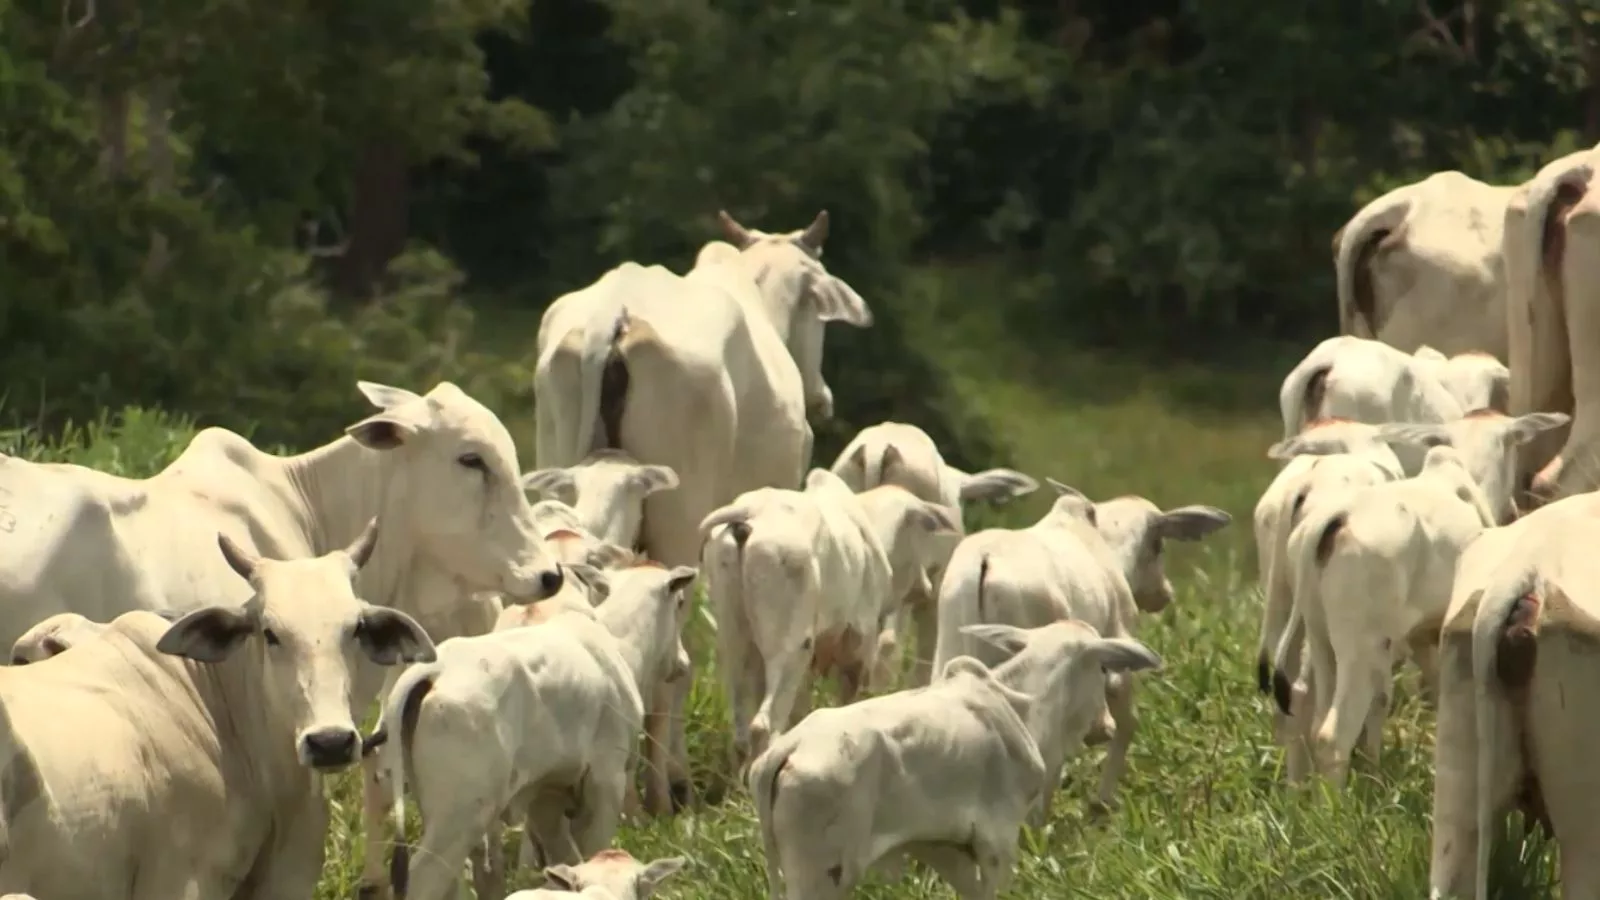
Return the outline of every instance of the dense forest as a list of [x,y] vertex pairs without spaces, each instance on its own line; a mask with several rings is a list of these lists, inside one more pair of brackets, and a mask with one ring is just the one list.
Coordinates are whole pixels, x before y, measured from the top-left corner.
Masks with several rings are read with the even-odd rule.
[[529,361],[482,349],[502,310],[534,311],[524,335],[496,335],[500,345],[532,349],[537,309],[626,258],[684,269],[701,243],[717,236],[717,208],[767,231],[800,228],[825,207],[833,219],[826,261],[875,305],[875,328],[830,337],[830,367],[841,419],[859,424],[939,402],[918,373],[938,373],[895,325],[917,302],[905,274],[930,267],[988,266],[973,297],[1028,340],[1195,354],[1266,340],[1317,338],[1335,329],[1329,238],[1358,206],[1390,187],[1448,167],[1497,183],[1524,180],[1544,161],[1600,138],[1600,1],[1578,0],[1359,0],[1338,4],[1265,4],[1252,0],[718,0],[281,0],[0,0],[0,417],[50,428],[131,403],[172,408],[276,442],[322,441],[359,411],[356,376],[422,388],[448,376],[507,413],[526,415]]

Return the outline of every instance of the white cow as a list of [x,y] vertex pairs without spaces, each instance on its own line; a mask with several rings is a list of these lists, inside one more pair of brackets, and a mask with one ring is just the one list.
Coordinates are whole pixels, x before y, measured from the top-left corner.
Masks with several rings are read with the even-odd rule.
[[714,511],[700,524],[710,600],[718,621],[718,661],[724,676],[735,734],[735,749],[741,763],[764,750],[771,735],[782,732],[808,709],[811,673],[838,676],[840,703],[851,703],[865,683],[875,690],[883,688],[876,662],[880,622],[891,615],[931,559],[943,558],[960,533],[954,511],[890,485],[856,495],[841,478],[824,469],[813,469],[802,491],[765,488],[741,494],[732,504]]
[[[547,308],[540,325],[535,380],[540,466],[571,467],[598,448],[620,448],[642,463],[670,466],[679,477],[678,489],[654,493],[646,501],[641,543],[648,556],[673,566],[695,563],[700,547],[696,526],[705,515],[748,489],[799,486],[809,464],[813,438],[806,414],[831,415],[832,398],[821,371],[825,323],[836,320],[862,328],[872,323],[870,310],[855,291],[821,266],[820,257],[829,225],[823,213],[806,230],[774,235],[749,230],[722,214],[723,228],[736,247],[702,252],[695,268],[682,278],[662,267],[625,263],[605,273],[594,284],[562,296]],[[689,686],[670,692],[670,760],[649,759],[671,767],[672,798],[645,796],[646,809],[659,814],[688,801],[689,781],[681,711]]]
[[1102,637],[1084,623],[1066,620],[1027,630],[1001,625],[966,626],[967,635],[994,644],[1011,658],[992,671],[970,656],[951,660],[934,684],[813,713],[780,737],[751,766],[747,782],[760,820],[772,900],[825,900],[846,898],[869,871],[911,855],[938,873],[963,900],[994,900],[1010,881],[1020,827],[1031,812],[1036,820],[1045,814],[1063,765],[1074,755],[1103,708],[1108,672],[1120,675],[1161,666],[1160,658],[1136,639]]
[[433,658],[434,648],[423,628],[403,612],[358,601],[351,584],[378,541],[375,520],[349,549],[285,562],[257,557],[223,534],[212,537],[223,563],[250,588],[247,601],[199,608],[172,622],[144,610],[116,617],[102,634],[42,663],[0,671],[0,703],[7,715],[0,757],[8,761],[0,799],[0,892],[24,890],[54,900],[165,900],[176,897],[310,897],[321,874],[328,813],[318,776],[355,764],[361,747],[353,682],[358,655],[383,666]]
[[1600,153],[1600,146],[1569,154],[1547,164],[1515,192],[1505,209],[1504,251],[1508,294],[1509,362],[1513,373],[1509,411],[1515,415],[1544,410],[1571,414],[1571,430],[1549,433],[1527,447],[1518,471],[1518,484],[1529,484],[1535,501],[1546,501],[1594,489],[1600,482],[1600,360],[1594,335],[1600,332],[1600,304],[1594,295],[1600,276],[1592,265],[1596,235],[1600,233],[1600,195],[1596,194],[1594,176]]
[[[1519,450],[1542,433],[1565,425],[1570,417],[1561,413],[1534,413],[1513,417],[1490,410],[1481,410],[1456,420],[1443,423],[1389,423],[1378,427],[1379,437],[1401,451],[1422,455],[1431,447],[1448,445],[1457,448],[1464,464],[1487,499],[1496,522],[1502,524],[1512,521],[1518,513],[1513,499],[1514,476]],[[1297,451],[1302,454],[1315,454],[1337,445],[1314,442]]]
[[647,864],[639,862],[624,850],[606,848],[582,864],[573,866],[563,864],[547,867],[544,874],[550,887],[514,892],[505,900],[566,900],[576,894],[594,900],[648,900],[663,881],[683,868],[687,862],[686,857],[678,856],[657,859]]
[[[962,528],[965,533],[964,506],[976,502],[999,504],[1036,491],[1038,481],[1012,469],[998,468],[970,474],[946,463],[931,437],[914,425],[889,421],[863,428],[841,452],[830,469],[858,493],[885,484],[901,486],[920,499],[941,504],[962,514]],[[900,615],[891,620],[880,634],[880,657],[893,661],[908,619],[915,629],[917,652],[912,675],[912,685],[926,685],[930,679],[936,632],[936,599],[945,559],[929,567],[925,581],[915,585]]]
[[576,466],[544,468],[527,474],[523,479],[524,487],[571,505],[582,529],[604,541],[626,547],[637,546],[643,520],[645,499],[655,492],[676,489],[679,478],[670,466],[641,464],[620,450],[603,449],[592,452]]
[[[522,810],[546,858],[574,863],[609,846],[619,820],[651,690],[690,673],[680,636],[697,570],[646,564],[606,573],[611,593],[593,612],[564,611],[542,624],[440,642],[435,661],[406,669],[386,702],[380,730],[395,732],[382,751],[392,785],[409,784],[423,814],[423,833],[415,854],[398,839],[393,864],[396,896],[438,900],[453,896],[463,859],[473,853],[479,896],[500,896],[502,871],[484,865],[480,842],[509,812]],[[391,819],[396,835],[404,835],[404,789],[396,790]],[[646,775],[664,781],[664,771]]]
[[[1164,540],[1197,541],[1231,522],[1229,514],[1215,507],[1194,505],[1163,511],[1143,497],[1127,496],[1096,503],[1069,485],[1046,479],[1059,496],[1048,513],[1026,529],[990,529],[965,537],[950,559],[939,597],[938,632],[934,666],[937,672],[958,655],[971,655],[992,666],[1000,661],[994,650],[964,630],[967,625],[995,623],[1024,627],[1037,626],[1069,616],[1086,622],[1111,639],[1129,636],[1138,611],[1159,612],[1172,602],[1172,588],[1161,567]],[[1111,741],[1096,798],[1103,807],[1111,806],[1136,726],[1132,680],[1115,675],[1109,682],[1106,709],[1115,728],[1102,727]]]
[[1507,526],[1486,530],[1462,555],[1441,634],[1439,710],[1437,727],[1430,898],[1487,898],[1488,860],[1504,814],[1514,807],[1559,837],[1563,896],[1595,896],[1597,888],[1593,854],[1592,817],[1580,806],[1593,805],[1594,791],[1582,773],[1592,768],[1587,755],[1594,741],[1585,716],[1571,707],[1587,700],[1565,688],[1592,676],[1574,666],[1587,666],[1598,611],[1591,587],[1600,576],[1594,545],[1600,534],[1600,496],[1589,492],[1548,504]]
[[107,624],[92,621],[77,613],[60,613],[49,617],[24,633],[13,645],[11,659],[13,665],[22,665],[43,660],[62,653],[69,647],[98,636],[108,628]]
[[[1476,355],[1447,359],[1430,347],[1419,348],[1415,354],[1407,354],[1376,340],[1342,336],[1323,340],[1283,378],[1279,398],[1285,440],[1301,432],[1309,422],[1321,419],[1344,419],[1373,424],[1393,422],[1442,423],[1452,421],[1478,409],[1503,408],[1509,373],[1497,360]],[[1400,454],[1408,475],[1419,471],[1422,454]]]
[[[1257,657],[1258,686],[1263,695],[1273,693],[1273,660],[1294,608],[1292,582],[1285,554],[1289,535],[1315,497],[1325,494],[1340,495],[1359,487],[1399,479],[1405,474],[1391,446],[1378,436],[1379,426],[1342,420],[1321,420],[1311,423],[1301,434],[1269,447],[1268,458],[1287,461],[1254,507],[1253,521],[1263,605]],[[1309,765],[1303,742],[1295,740],[1307,724],[1274,709],[1274,738],[1288,750],[1287,777],[1292,782],[1299,782]],[[1290,685],[1300,681],[1301,641],[1295,640],[1280,665]]]
[[1515,187],[1488,185],[1456,171],[1444,171],[1388,192],[1364,206],[1332,237],[1341,334],[1380,339],[1406,353],[1428,343],[1451,355],[1477,350],[1507,360],[1506,292],[1509,261],[1502,265],[1502,235],[1508,232],[1506,209]]
[[[1295,616],[1303,621],[1310,666],[1312,750],[1318,769],[1335,787],[1343,787],[1351,752],[1365,727],[1367,756],[1376,762],[1381,745],[1392,671],[1411,652],[1429,684],[1436,684],[1438,633],[1449,602],[1456,564],[1464,548],[1495,521],[1487,500],[1453,447],[1439,446],[1428,450],[1422,471],[1415,476],[1316,499],[1291,535],[1286,556],[1294,578]],[[1276,674],[1280,707],[1287,707],[1286,675]],[[1283,660],[1297,637],[1287,634],[1276,651]]]
[[[362,596],[405,610],[429,629],[447,633],[460,615],[460,589],[501,591],[526,603],[549,596],[561,588],[562,573],[541,551],[522,490],[514,443],[494,414],[446,381],[423,396],[398,388],[359,381],[358,388],[382,411],[348,428],[348,437],[289,458],[264,453],[230,430],[207,427],[170,466],[149,479],[127,479],[75,466],[41,465],[0,455],[0,547],[0,641],[13,643],[29,628],[57,612],[75,612],[100,623],[132,609],[189,609],[228,598],[241,603],[249,594],[212,550],[217,530],[227,531],[249,552],[285,559],[319,555],[352,541],[367,521],[377,515],[387,538],[361,580]],[[357,680],[375,695],[382,674],[373,669]]]

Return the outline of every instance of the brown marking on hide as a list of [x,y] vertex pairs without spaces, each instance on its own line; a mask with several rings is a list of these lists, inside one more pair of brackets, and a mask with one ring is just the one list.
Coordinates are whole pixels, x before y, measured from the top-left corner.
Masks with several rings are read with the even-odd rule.
[[549,533],[545,536],[544,540],[548,542],[553,541],[561,541],[577,539],[582,540],[582,536],[576,532],[569,529],[559,529]]
[[1367,328],[1373,335],[1377,335],[1381,323],[1377,321],[1376,299],[1371,269],[1371,264],[1375,257],[1402,246],[1406,239],[1406,224],[1403,220],[1395,229],[1378,229],[1369,234],[1355,254],[1352,269],[1353,314],[1358,321],[1364,322]]
[[506,613],[501,614],[522,626],[537,625],[548,621],[564,610],[564,604],[559,601],[546,600],[523,605],[506,607]]
[[1562,266],[1566,247],[1566,224],[1573,208],[1583,198],[1588,186],[1588,178],[1563,178],[1547,208],[1542,228],[1540,246],[1540,266],[1547,288],[1558,303],[1563,296],[1560,283]]
[[624,862],[633,861],[636,859],[627,851],[620,848],[606,848],[595,853],[590,859],[591,862]]
[[13,821],[43,796],[43,781],[36,761],[28,748],[18,746],[0,773],[0,814],[4,821]]
[[1318,416],[1309,419],[1301,429],[1302,433],[1308,432],[1314,429],[1342,424],[1355,424],[1354,420],[1345,417],[1329,416]]
[[1329,521],[1319,536],[1314,549],[1314,558],[1317,566],[1325,566],[1331,557],[1338,538],[1348,524],[1348,513],[1340,512]]
[[1326,394],[1326,382],[1332,368],[1331,364],[1318,367],[1312,371],[1305,385],[1302,395],[1302,414],[1313,418],[1317,417],[1322,407]]
[[1491,407],[1483,407],[1468,412],[1461,418],[1466,419],[1503,419],[1508,418],[1507,414]]
[[1535,823],[1549,834],[1553,833],[1538,774],[1533,768],[1534,750],[1528,719],[1528,701],[1531,683],[1537,661],[1537,646],[1542,618],[1548,618],[1558,607],[1565,618],[1569,618],[1570,600],[1552,584],[1544,601],[1531,591],[1513,603],[1502,624],[1502,630],[1496,649],[1496,677],[1505,692],[1509,706],[1522,769],[1515,797],[1515,804],[1526,820]]
[[817,635],[812,646],[811,668],[814,675],[823,676],[837,669],[843,668],[860,659],[865,643],[862,635],[853,628],[845,627],[826,631]]

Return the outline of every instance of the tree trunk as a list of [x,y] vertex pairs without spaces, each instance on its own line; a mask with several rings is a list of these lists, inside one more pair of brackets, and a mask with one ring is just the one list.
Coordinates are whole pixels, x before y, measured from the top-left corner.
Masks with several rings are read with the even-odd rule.
[[[171,141],[170,122],[173,88],[172,82],[163,79],[156,82],[146,95],[144,131],[146,137],[147,189],[153,197],[167,196],[174,190],[175,175]],[[168,244],[165,235],[159,232],[153,232],[145,267],[145,277],[157,277],[166,267],[168,260]]]
[[404,151],[395,140],[369,140],[361,155],[349,219],[348,246],[335,261],[332,276],[334,292],[346,301],[361,301],[372,297],[388,265],[403,249],[409,233],[409,171]]
[[102,145],[100,161],[103,173],[112,178],[121,176],[126,171],[128,121],[130,112],[130,96],[126,89],[119,87],[102,87],[100,91],[98,124]]

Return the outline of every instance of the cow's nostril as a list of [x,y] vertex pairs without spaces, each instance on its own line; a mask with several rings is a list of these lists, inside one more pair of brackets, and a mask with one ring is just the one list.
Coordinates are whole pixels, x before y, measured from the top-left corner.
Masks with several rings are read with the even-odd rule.
[[315,766],[330,766],[347,764],[354,760],[360,741],[359,736],[354,730],[336,727],[321,729],[307,733],[303,739],[308,761]]
[[541,589],[547,597],[552,596],[561,589],[564,583],[564,576],[559,568],[544,572],[540,575],[539,582]]

